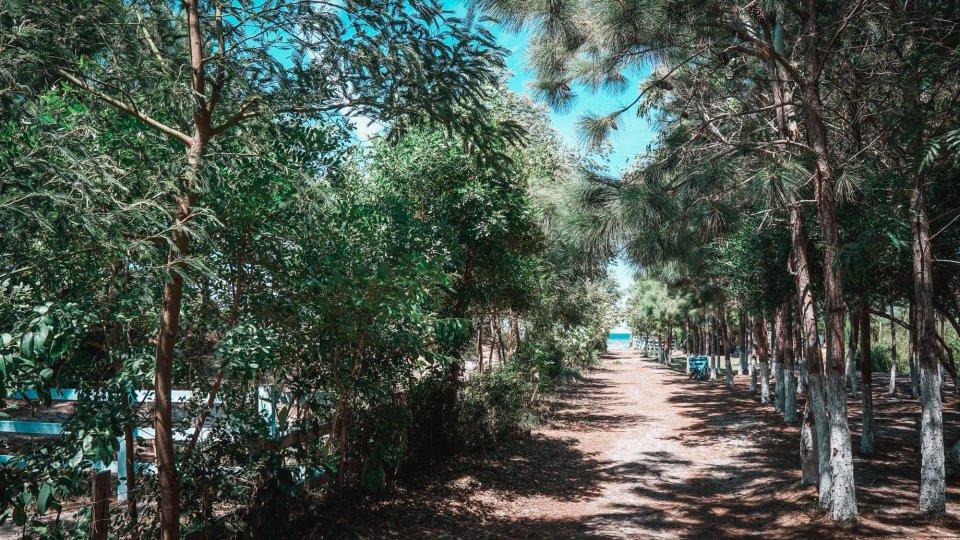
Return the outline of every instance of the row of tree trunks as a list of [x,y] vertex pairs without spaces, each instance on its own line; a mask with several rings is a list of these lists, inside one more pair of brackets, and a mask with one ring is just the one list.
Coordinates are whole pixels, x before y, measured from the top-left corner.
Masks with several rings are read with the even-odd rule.
[[[519,318],[510,310],[505,318],[499,313],[495,313],[489,316],[481,315],[477,318],[474,324],[477,338],[476,343],[477,371],[483,373],[492,370],[495,364],[494,359],[496,353],[496,362],[501,364],[509,359],[516,352],[520,345],[521,334],[519,322]],[[507,329],[507,334],[504,338],[503,331],[504,323]],[[485,347],[487,355],[486,362],[484,359]]]

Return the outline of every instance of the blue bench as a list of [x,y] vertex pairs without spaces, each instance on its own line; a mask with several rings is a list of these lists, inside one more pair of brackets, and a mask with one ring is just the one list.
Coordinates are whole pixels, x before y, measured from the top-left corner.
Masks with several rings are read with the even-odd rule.
[[690,356],[688,359],[688,366],[690,373],[690,378],[695,378],[701,380],[709,380],[708,367],[708,357],[704,356]]

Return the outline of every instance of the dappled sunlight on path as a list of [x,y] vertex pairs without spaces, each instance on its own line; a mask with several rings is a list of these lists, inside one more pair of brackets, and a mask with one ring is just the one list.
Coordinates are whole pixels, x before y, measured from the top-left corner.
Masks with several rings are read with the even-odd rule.
[[[840,530],[815,510],[816,490],[798,483],[798,431],[746,390],[747,379],[739,376],[731,389],[721,383],[692,381],[679,372],[627,351],[606,355],[601,367],[557,394],[547,404],[543,425],[529,436],[504,449],[459,457],[430,470],[415,484],[402,487],[394,497],[364,505],[361,517],[330,513],[331,527],[320,527],[361,537],[498,538],[785,538],[824,536],[941,538],[960,536],[960,526],[952,517],[929,522],[913,513],[916,484],[905,480],[917,472],[898,461],[903,452],[865,462],[858,458],[858,491],[861,498],[861,524]],[[895,486],[889,489],[878,478],[887,473]],[[903,429],[916,429],[908,421]]]

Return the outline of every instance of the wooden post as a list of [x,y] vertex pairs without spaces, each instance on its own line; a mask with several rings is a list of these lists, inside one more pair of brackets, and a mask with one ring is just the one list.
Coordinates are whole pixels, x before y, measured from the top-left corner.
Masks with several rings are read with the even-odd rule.
[[92,483],[92,513],[90,535],[90,540],[107,540],[109,529],[109,515],[110,493],[111,474],[109,470],[105,470],[93,474]]

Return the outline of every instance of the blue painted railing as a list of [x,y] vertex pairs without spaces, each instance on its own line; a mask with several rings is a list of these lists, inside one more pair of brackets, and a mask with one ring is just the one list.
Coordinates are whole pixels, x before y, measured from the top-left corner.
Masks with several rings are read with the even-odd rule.
[[[25,420],[0,421],[0,433],[8,433],[24,435],[60,436],[64,426],[60,423]],[[272,385],[258,387],[258,409],[268,422],[271,438],[276,438],[278,434],[276,406],[278,398],[287,398],[286,394],[277,392]],[[108,470],[118,475],[117,498],[121,501],[126,500],[128,492],[127,487],[126,446],[120,437],[117,459],[108,466],[98,463],[93,464],[100,471]],[[51,401],[78,401],[81,393],[76,389],[50,389]],[[154,390],[130,392],[131,397],[141,403],[154,401]],[[134,428],[134,439],[153,440],[156,432],[151,428]],[[40,395],[33,389],[24,389],[13,393],[12,397],[20,399],[38,400]],[[174,402],[185,402],[193,398],[194,392],[177,390],[171,392],[171,397]],[[184,442],[195,432],[195,428],[191,428],[182,433],[176,433],[174,437],[175,441]],[[23,458],[13,455],[0,455],[0,464],[15,462]],[[156,465],[148,463],[134,463],[138,470],[156,470]],[[317,392],[313,397],[320,400],[328,401],[331,394],[324,392]],[[209,430],[201,427],[200,437],[201,441]],[[213,403],[222,403],[217,397]]]

